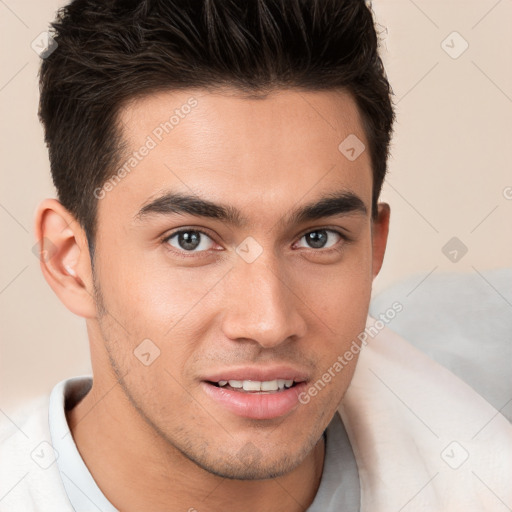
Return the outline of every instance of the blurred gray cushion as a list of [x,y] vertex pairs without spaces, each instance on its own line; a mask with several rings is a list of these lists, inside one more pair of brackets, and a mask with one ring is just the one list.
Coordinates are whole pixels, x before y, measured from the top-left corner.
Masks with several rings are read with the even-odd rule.
[[476,271],[470,274],[444,273],[434,273],[425,279],[426,274],[411,277],[384,290],[371,300],[370,315],[376,318],[390,308],[391,304],[397,301],[403,305],[403,310],[387,325],[419,349],[450,370],[471,386],[507,418],[512,422],[512,269],[507,268],[483,272]]

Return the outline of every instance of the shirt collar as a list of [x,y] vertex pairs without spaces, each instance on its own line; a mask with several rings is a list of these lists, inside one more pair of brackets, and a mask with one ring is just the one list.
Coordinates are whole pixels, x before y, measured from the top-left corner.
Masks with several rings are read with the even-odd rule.
[[91,512],[91,510],[103,512],[117,512],[116,508],[110,503],[101,491],[92,476],[80,455],[68,426],[65,411],[81,400],[90,389],[92,385],[92,376],[81,376],[62,381],[54,387],[50,395],[49,406],[49,427],[53,446],[58,455],[57,463],[63,484],[69,500],[75,512]]

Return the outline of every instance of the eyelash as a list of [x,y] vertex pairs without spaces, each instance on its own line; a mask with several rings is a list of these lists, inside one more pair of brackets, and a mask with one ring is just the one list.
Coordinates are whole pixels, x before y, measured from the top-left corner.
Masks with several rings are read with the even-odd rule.
[[[196,257],[210,251],[208,250],[195,252],[191,251],[177,250],[168,243],[171,238],[182,233],[193,232],[202,234],[214,241],[211,235],[200,229],[196,228],[182,228],[173,232],[162,239],[162,243],[166,244],[168,250],[179,257],[185,258]],[[331,228],[317,228],[315,229],[309,230],[301,234],[298,238],[299,241],[305,236],[312,232],[325,231],[337,234],[343,241],[343,243],[336,243],[333,247],[326,249],[318,249],[310,248],[313,252],[327,254],[334,252],[339,252],[344,249],[345,245],[354,241],[342,232]]]

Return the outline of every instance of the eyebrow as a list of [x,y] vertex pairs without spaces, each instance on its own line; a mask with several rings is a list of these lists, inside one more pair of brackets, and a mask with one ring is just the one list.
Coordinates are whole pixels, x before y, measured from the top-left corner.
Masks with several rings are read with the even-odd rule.
[[[176,192],[168,192],[143,206],[134,218],[140,220],[152,215],[163,215],[184,214],[218,220],[236,227],[243,227],[249,224],[248,219],[236,208],[230,205],[220,204],[193,195]],[[341,191],[328,194],[315,201],[297,208],[288,213],[279,223],[284,224],[297,224],[329,217],[353,214],[368,215],[367,207],[361,198],[351,191]]]

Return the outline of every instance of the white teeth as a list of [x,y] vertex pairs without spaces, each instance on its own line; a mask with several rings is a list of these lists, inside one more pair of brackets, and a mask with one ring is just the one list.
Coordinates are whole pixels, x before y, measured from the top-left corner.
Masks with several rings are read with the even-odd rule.
[[274,381],[267,381],[261,382],[261,391],[277,391],[278,389],[278,385],[277,380],[272,380]]
[[244,391],[261,391],[261,382],[248,380],[244,380],[243,383],[243,387]]
[[251,391],[255,392],[262,391],[275,391],[287,389],[293,386],[294,382],[293,380],[276,379],[271,381],[258,381],[246,380],[242,381],[236,380],[231,380],[227,381],[225,380],[218,381],[219,387],[223,387],[229,384],[229,386],[235,389],[242,389],[245,391]]

